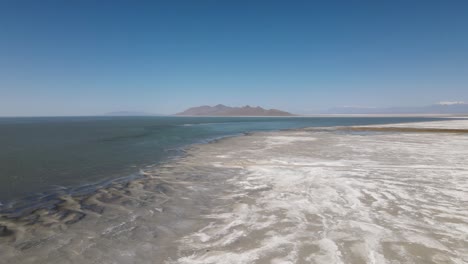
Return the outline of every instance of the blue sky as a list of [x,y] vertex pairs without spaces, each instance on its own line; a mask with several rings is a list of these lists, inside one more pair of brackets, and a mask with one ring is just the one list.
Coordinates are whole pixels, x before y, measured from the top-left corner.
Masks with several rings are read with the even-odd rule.
[[379,107],[424,105],[447,100],[468,101],[468,1],[245,1],[197,0],[177,1],[38,1],[0,0],[0,116],[40,115],[91,115],[123,110],[170,114],[191,106],[222,103],[228,105],[258,105],[283,109],[299,113],[314,113],[334,106],[360,106]]

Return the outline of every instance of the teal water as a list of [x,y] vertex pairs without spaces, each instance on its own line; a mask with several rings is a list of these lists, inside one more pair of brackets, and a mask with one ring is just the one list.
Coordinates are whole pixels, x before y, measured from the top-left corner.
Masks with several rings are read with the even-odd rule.
[[225,117],[51,117],[47,118],[0,118],[0,207],[12,207],[12,202],[20,198],[33,199],[38,196],[50,195],[56,192],[76,192],[89,191],[117,179],[124,181],[133,177],[138,177],[138,172],[146,166],[154,165],[180,154],[182,149],[190,144],[206,142],[221,137],[256,131],[275,130],[295,128],[380,124],[438,120],[433,118],[373,117],[297,117],[290,118]]

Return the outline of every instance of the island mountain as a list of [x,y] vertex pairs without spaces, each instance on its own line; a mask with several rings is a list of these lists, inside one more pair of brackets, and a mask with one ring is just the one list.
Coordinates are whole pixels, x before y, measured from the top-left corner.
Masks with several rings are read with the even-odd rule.
[[186,110],[175,115],[180,116],[294,116],[293,114],[283,111],[275,109],[265,109],[261,107],[252,107],[248,105],[243,107],[231,107],[220,104],[214,106],[205,106],[193,107]]

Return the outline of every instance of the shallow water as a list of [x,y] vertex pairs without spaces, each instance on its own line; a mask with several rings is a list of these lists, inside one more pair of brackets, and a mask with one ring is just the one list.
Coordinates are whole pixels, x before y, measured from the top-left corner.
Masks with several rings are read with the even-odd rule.
[[203,117],[194,118],[186,117],[47,117],[42,118],[0,118],[0,212],[7,207],[18,207],[22,205],[7,203],[25,196],[24,205],[35,203],[41,198],[45,200],[54,193],[79,193],[96,189],[107,185],[109,181],[120,178],[139,177],[139,171],[147,166],[153,165],[179,155],[182,148],[194,143],[206,142],[215,138],[239,134],[252,131],[272,130],[313,126],[324,126],[393,123],[398,122],[408,122],[423,119],[419,118],[307,118],[303,117],[287,118],[267,118]]
[[76,196],[60,196],[61,202],[43,210],[38,210],[18,218],[1,218],[0,225],[8,227],[12,234],[0,236],[0,263],[104,263],[468,263],[468,165],[467,154],[468,138],[467,134],[370,133],[337,131],[333,129],[307,129],[298,131],[264,132],[224,139],[210,144],[192,146],[182,158],[158,166],[147,167],[139,178],[129,182],[115,183],[90,195]]

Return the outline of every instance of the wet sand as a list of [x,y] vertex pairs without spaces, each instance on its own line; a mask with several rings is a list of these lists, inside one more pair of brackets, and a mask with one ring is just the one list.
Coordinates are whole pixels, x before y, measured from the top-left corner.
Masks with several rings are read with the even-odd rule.
[[464,133],[446,133],[443,129],[455,130],[468,128],[468,121],[450,121],[392,125],[390,130],[366,129],[306,129],[302,130],[258,133],[224,139],[214,143],[195,146],[187,151],[187,155],[173,162],[145,169],[143,178],[125,184],[119,183],[84,197],[61,197],[61,202],[20,216],[8,215],[0,217],[0,257],[0,263],[462,263],[468,263],[468,135]]

